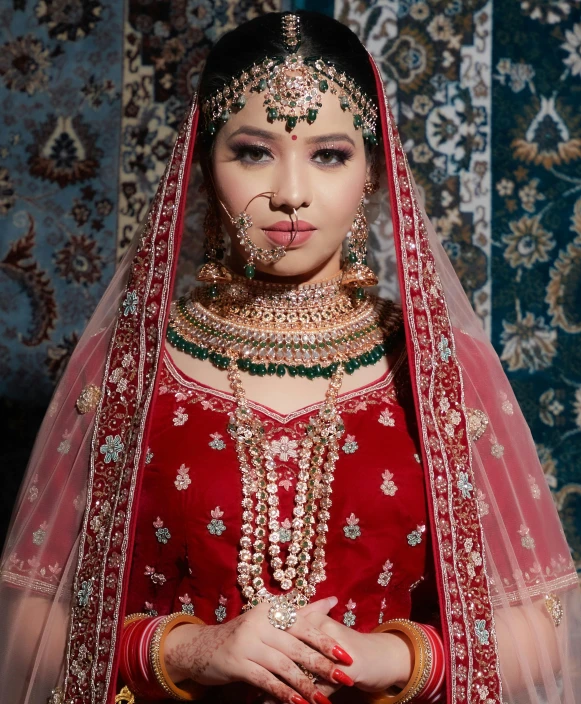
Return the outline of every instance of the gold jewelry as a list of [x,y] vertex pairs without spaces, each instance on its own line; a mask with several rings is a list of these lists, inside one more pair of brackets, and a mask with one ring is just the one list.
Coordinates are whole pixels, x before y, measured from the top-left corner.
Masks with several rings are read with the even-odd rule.
[[316,684],[318,680],[318,675],[308,670],[304,665],[300,664],[298,664],[299,668],[308,678],[311,682],[312,684]]
[[235,275],[232,283],[220,287],[220,295],[216,300],[201,288],[172,304],[167,339],[176,348],[201,359],[209,359],[215,366],[226,369],[233,360],[240,370],[262,376],[269,374],[329,378],[340,365],[349,375],[361,366],[373,365],[396,346],[403,330],[401,309],[392,302],[367,296],[360,300],[354,300],[349,290],[341,285],[340,276],[321,282],[299,286],[250,281]]
[[205,235],[204,244],[206,263],[204,264],[196,277],[198,281],[211,284],[210,291],[213,296],[217,295],[217,290],[216,285],[220,283],[228,283],[232,278],[231,273],[221,261],[224,255],[224,242],[221,229],[220,219],[217,210],[215,197],[208,191],[208,207],[204,221],[204,231]]
[[275,596],[270,601],[271,605],[268,614],[269,621],[273,627],[281,630],[285,630],[293,625],[296,621],[296,610],[292,604],[283,596]]
[[368,693],[368,701],[378,704],[405,704],[420,694],[428,681],[432,666],[432,651],[430,643],[425,633],[421,627],[408,619],[392,619],[372,629],[374,633],[398,631],[403,634],[413,647],[415,657],[412,673],[408,682],[400,692],[394,693],[387,692]]
[[363,298],[363,288],[377,285],[378,281],[377,276],[367,265],[366,259],[368,235],[369,231],[364,209],[365,205],[365,196],[373,192],[374,186],[371,182],[367,181],[364,187],[364,193],[358,207],[348,240],[349,252],[346,265],[343,270],[342,285],[355,289],[357,298]]
[[172,682],[168,674],[163,655],[164,642],[171,630],[179,625],[187,623],[189,624],[206,625],[202,620],[192,615],[176,612],[165,617],[159,624],[154,633],[150,644],[149,655],[151,666],[158,682],[161,687],[171,699],[190,701],[201,698],[207,688],[194,682],[188,682],[179,687]]
[[207,130],[212,135],[216,134],[219,124],[227,122],[232,112],[242,110],[246,103],[245,90],[264,93],[264,104],[269,121],[281,120],[286,121],[286,127],[290,132],[299,121],[314,122],[322,105],[321,94],[329,92],[338,96],[341,108],[353,112],[353,124],[356,129],[362,128],[364,140],[373,145],[377,144],[375,129],[378,113],[373,102],[352,79],[321,58],[305,57],[297,53],[301,43],[300,19],[297,15],[285,14],[282,19],[283,31],[283,40],[290,55],[286,57],[267,58],[244,71],[227,85],[202,101],[201,108],[205,117]]

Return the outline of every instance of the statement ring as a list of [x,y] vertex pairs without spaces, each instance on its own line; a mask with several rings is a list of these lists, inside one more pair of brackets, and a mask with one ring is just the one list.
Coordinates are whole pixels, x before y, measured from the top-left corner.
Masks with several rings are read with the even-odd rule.
[[285,630],[293,625],[296,621],[297,615],[294,607],[285,596],[275,596],[270,602],[270,608],[268,614],[268,618],[271,625],[281,630]]

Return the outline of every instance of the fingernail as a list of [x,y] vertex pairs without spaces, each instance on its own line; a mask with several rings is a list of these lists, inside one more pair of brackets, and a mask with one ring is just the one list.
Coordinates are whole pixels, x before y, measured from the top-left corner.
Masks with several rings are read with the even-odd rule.
[[309,704],[306,700],[299,695],[295,694],[291,696],[290,701],[293,704]]
[[332,674],[333,679],[338,682],[342,684],[350,687],[354,685],[354,681],[345,673],[339,669],[335,669]]
[[338,598],[334,596],[330,597],[328,599],[331,605],[331,609],[332,608],[337,605],[338,601]]
[[321,691],[316,691],[313,697],[314,701],[318,704],[332,704],[328,698],[323,695]]
[[347,665],[352,665],[353,661],[352,657],[342,648],[336,644],[332,651],[333,656],[341,662]]

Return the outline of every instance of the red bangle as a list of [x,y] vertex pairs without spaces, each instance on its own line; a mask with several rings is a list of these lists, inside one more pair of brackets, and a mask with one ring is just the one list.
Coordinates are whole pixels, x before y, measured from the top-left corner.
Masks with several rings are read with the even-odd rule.
[[445,653],[442,639],[436,628],[430,625],[422,624],[418,624],[424,632],[430,643],[432,654],[432,665],[430,674],[423,690],[417,697],[417,701],[427,704],[436,704],[442,697],[444,692],[445,670]]
[[161,687],[151,668],[149,658],[149,646],[155,630],[164,616],[151,618],[144,618],[130,622],[124,627],[121,642],[120,674],[125,684],[134,694],[146,699],[160,700],[167,699],[167,694]]

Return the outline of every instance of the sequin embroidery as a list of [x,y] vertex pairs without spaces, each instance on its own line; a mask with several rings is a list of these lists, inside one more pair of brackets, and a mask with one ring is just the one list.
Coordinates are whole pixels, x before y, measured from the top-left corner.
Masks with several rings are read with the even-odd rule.
[[378,421],[381,424],[387,427],[395,427],[395,420],[390,410],[386,408],[380,414]]
[[348,627],[354,626],[356,621],[356,617],[353,611],[356,607],[356,603],[350,599],[346,605],[347,610],[343,616],[343,623]]
[[385,470],[382,474],[383,483],[381,485],[381,490],[385,495],[390,496],[394,496],[398,489],[393,480],[393,474],[389,470]]
[[521,537],[521,543],[524,548],[530,550],[534,549],[535,545],[535,541],[530,534],[530,529],[523,524],[522,523],[518,532]]
[[298,442],[286,436],[282,436],[277,440],[273,440],[270,444],[271,451],[274,456],[278,455],[281,461],[285,462],[292,458],[298,458]]
[[210,512],[212,517],[212,519],[207,526],[208,531],[213,535],[221,536],[221,534],[227,529],[221,518],[224,514],[224,512],[220,510],[220,506],[218,506]]
[[153,525],[156,530],[155,534],[158,541],[163,544],[167,544],[171,536],[171,535],[167,527],[164,527],[164,522],[158,517],[153,523]]
[[187,413],[185,413],[185,407],[178,407],[174,412],[173,424],[176,426],[181,426],[185,424],[189,417]]
[[393,565],[389,559],[384,564],[382,568],[382,572],[380,573],[377,581],[379,585],[384,587],[388,586],[393,574],[392,571]]
[[174,483],[178,491],[185,490],[188,488],[191,483],[191,479],[189,476],[189,468],[182,464],[178,470],[178,474]]
[[179,596],[179,600],[182,605],[181,607],[181,611],[189,615],[194,615],[194,607],[190,597],[188,593],[187,593],[182,596]]
[[354,513],[351,514],[346,520],[347,525],[343,526],[343,530],[346,537],[354,540],[361,535],[361,530],[358,524],[360,519],[356,517]]
[[163,585],[167,581],[165,576],[161,573],[157,573],[154,567],[146,565],[144,575],[149,576],[152,582],[157,585]]
[[225,619],[226,615],[226,610],[227,598],[221,595],[220,594],[219,601],[219,606],[215,609],[215,613],[216,617],[218,623],[221,623]]
[[218,433],[213,433],[209,436],[213,439],[208,443],[211,448],[217,450],[222,450],[226,448],[226,444],[222,438],[222,434]]
[[411,531],[407,536],[407,541],[410,546],[415,546],[419,545],[422,541],[422,533],[424,533],[426,529],[425,525],[418,525],[415,530]]
[[345,442],[342,447],[343,451],[347,454],[351,454],[355,453],[358,449],[358,444],[356,440],[354,435],[345,435]]

